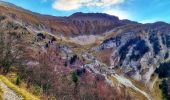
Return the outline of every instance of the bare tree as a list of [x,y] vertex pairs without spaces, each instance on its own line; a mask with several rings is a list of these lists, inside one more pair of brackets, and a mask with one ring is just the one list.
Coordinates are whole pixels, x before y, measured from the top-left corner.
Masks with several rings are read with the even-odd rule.
[[1,33],[0,36],[0,60],[1,68],[3,69],[3,73],[6,73],[4,74],[8,73],[12,65],[13,66],[18,65],[20,61],[24,51],[23,52],[24,46],[23,48],[24,44],[21,38],[16,35],[18,34],[14,33],[5,33],[7,34]]

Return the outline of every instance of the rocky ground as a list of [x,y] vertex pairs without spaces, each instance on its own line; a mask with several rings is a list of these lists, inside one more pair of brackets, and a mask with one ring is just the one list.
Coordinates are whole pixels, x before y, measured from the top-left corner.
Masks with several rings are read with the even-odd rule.
[[23,100],[23,97],[22,97],[16,93],[16,92],[12,90],[4,83],[0,80],[0,86],[2,89],[4,93],[3,96],[3,100]]

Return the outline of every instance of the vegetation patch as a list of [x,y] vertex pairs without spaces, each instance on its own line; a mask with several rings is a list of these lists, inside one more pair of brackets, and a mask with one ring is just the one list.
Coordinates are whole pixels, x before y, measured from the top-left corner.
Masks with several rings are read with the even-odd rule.
[[4,20],[6,17],[4,16],[0,16],[0,21]]
[[132,59],[136,61],[140,59],[143,55],[149,51],[149,47],[147,46],[144,40],[142,40],[138,42],[134,48],[131,56],[130,55],[130,59]]
[[168,77],[168,76],[170,72],[170,61],[162,63],[161,63],[159,67],[159,68],[156,69],[156,72],[159,76],[159,78],[164,78]]
[[161,89],[162,95],[163,100],[170,100],[169,90],[168,89],[170,88],[169,84],[170,78],[169,79],[170,75],[169,77],[170,73],[170,61],[166,62],[164,62],[160,64],[159,68],[156,69],[156,73],[157,73],[160,79],[162,79],[161,84],[160,82],[159,88]]
[[111,65],[110,60],[111,55],[113,51],[113,49],[105,49],[101,51],[94,52],[94,56],[100,61],[104,63],[108,66],[110,66]]
[[159,85],[159,89],[160,88],[162,92],[162,96],[163,100],[170,100],[170,97],[168,93],[168,86],[169,88],[167,80],[163,79],[161,84]]
[[140,39],[140,37],[136,37],[138,38],[130,39],[130,40],[126,42],[126,44],[121,47],[119,51],[120,59],[122,62],[126,57],[127,53],[129,52],[129,48],[133,45],[137,43]]
[[0,100],[4,99],[3,98],[3,94],[4,92],[2,88],[0,86]]
[[159,54],[161,46],[160,45],[158,37],[155,31],[153,31],[150,35],[149,39],[153,46],[154,51],[155,55]]
[[78,76],[76,72],[72,72],[72,79],[75,84],[77,84],[78,80]]
[[26,100],[38,100],[40,99],[36,97],[29,93],[25,90],[20,88],[13,84],[5,77],[1,75],[0,74],[0,79],[11,89],[13,90],[20,95]]

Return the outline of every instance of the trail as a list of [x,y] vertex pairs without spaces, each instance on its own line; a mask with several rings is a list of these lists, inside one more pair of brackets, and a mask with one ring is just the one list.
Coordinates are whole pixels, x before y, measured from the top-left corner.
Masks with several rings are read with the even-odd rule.
[[22,100],[24,99],[15,92],[9,88],[8,89],[7,85],[0,80],[0,86],[2,89],[4,93],[3,96],[3,100]]
[[152,100],[153,99],[149,96],[151,95],[149,95],[144,91],[141,90],[134,85],[133,84],[130,80],[122,76],[120,76],[116,74],[111,76],[115,78],[116,78],[119,82],[127,87],[129,87],[143,94],[148,100]]
[[[114,70],[110,70],[106,68],[103,68],[103,66],[101,70],[101,67],[94,67],[97,66],[101,65],[105,66],[103,63],[95,59],[93,63],[85,65],[84,68],[85,66],[88,70],[89,68],[91,72],[98,74],[103,74],[101,75],[105,76],[106,81],[112,86],[114,86],[111,80],[107,78],[107,74],[109,74],[113,77],[117,79],[118,82],[127,87],[131,88],[136,91],[144,95],[148,100],[152,100],[152,97],[144,91],[143,91],[134,85],[130,80],[125,77],[121,76],[117,74],[116,74]],[[87,56],[88,54],[84,54]],[[93,60],[93,56],[92,58],[91,60]],[[88,59],[86,57],[84,58]],[[88,55],[91,55],[92,56],[91,54]]]
[[158,76],[156,76],[156,77],[153,81],[150,86],[150,90],[153,90],[153,88],[155,84],[158,79]]

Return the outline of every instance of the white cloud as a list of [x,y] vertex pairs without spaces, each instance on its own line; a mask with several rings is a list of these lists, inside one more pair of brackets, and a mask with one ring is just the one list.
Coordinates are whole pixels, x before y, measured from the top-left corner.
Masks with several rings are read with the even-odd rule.
[[53,3],[53,8],[59,10],[75,10],[80,8],[84,6],[92,6],[90,7],[94,6],[95,8],[95,6],[100,7],[106,7],[119,4],[123,3],[125,0],[55,0],[54,5]]
[[127,12],[123,10],[115,8],[116,9],[107,9],[102,12],[105,13],[106,13],[110,15],[114,15],[119,17],[121,19],[130,19],[130,15],[129,12]]
[[77,8],[81,7],[81,3],[80,5],[79,0],[56,0],[53,5],[53,8],[59,10],[70,10],[79,9]]
[[163,19],[159,18],[149,18],[151,19],[147,19],[139,21],[139,22],[144,24],[147,23],[153,23],[159,21],[163,21]]
[[81,7],[85,7],[94,8],[93,10],[96,8],[94,7],[100,8],[100,11],[96,10],[98,11],[93,11],[94,12],[99,12],[106,13],[112,15],[118,16],[121,19],[130,19],[130,15],[129,12],[128,12],[124,10],[120,9],[119,4],[123,3],[128,0],[55,0],[53,4],[53,8],[57,10],[60,10],[67,11],[80,9]]

